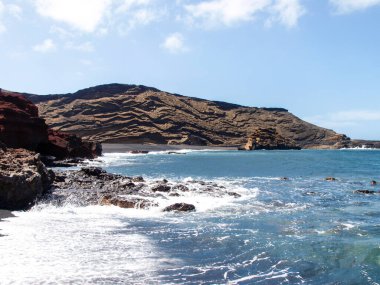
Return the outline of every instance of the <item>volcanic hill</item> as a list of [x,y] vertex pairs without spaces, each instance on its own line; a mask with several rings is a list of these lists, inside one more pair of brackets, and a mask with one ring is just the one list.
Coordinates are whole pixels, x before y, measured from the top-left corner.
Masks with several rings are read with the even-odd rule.
[[61,131],[75,134],[87,140],[115,143],[146,143],[169,144],[189,144],[217,146],[236,146],[244,144],[255,135],[255,141],[260,141],[260,133],[270,133],[284,141],[303,148],[340,148],[350,144],[350,139],[331,130],[325,129],[306,122],[281,108],[267,108],[247,107],[223,102],[211,101],[168,93],[154,88],[138,85],[110,84],[84,89],[71,94],[49,95],[44,96],[28,94],[23,94],[38,106],[39,112],[51,128]]

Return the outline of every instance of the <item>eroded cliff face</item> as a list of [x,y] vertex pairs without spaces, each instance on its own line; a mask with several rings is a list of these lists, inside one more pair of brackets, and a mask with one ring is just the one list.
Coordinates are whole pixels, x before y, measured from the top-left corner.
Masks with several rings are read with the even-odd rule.
[[92,158],[101,154],[101,150],[100,145],[92,142],[86,142],[77,136],[56,131],[49,129],[44,119],[39,117],[38,108],[29,100],[20,94],[0,89],[0,142],[4,143],[7,147],[14,148],[22,148],[33,151],[36,151],[42,154],[54,156],[60,159],[71,157],[85,157]]
[[350,143],[350,139],[331,130],[324,129],[301,120],[283,108],[263,108],[247,107],[220,102],[210,101],[172,94],[143,86],[114,84],[109,84],[85,89],[72,94],[41,96],[26,94],[38,107],[41,115],[51,127],[57,130],[73,133],[85,139],[106,142],[123,143],[196,144],[226,146],[237,146],[245,144],[249,138],[259,129],[273,130],[283,141],[289,141],[302,148],[336,148],[343,147]]
[[7,145],[16,148],[24,148],[33,150],[37,148],[39,144],[48,142],[48,136],[47,132],[48,128],[44,120],[38,116],[38,108],[31,102],[20,95],[4,91],[0,89],[0,140]]

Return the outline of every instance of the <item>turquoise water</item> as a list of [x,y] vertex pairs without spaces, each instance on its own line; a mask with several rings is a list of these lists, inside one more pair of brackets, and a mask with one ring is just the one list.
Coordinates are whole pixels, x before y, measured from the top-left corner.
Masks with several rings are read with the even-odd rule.
[[[185,152],[181,155],[172,155],[162,152],[145,155],[108,154],[93,164],[103,166],[110,172],[128,175],[141,175],[152,180],[164,178],[177,181],[205,180],[220,183],[232,191],[238,192],[243,197],[223,200],[219,198],[195,195],[186,197],[186,202],[193,202],[198,211],[184,214],[164,213],[157,210],[129,210],[94,206],[83,208],[67,207],[59,209],[48,205],[40,205],[27,213],[14,213],[19,216],[0,226],[7,236],[0,239],[0,250],[5,256],[0,263],[3,281],[40,284],[47,280],[64,283],[119,284],[380,284],[380,195],[364,195],[352,193],[357,189],[380,190],[380,186],[370,186],[370,180],[380,180],[380,151],[370,150],[340,150],[336,151],[261,151],[254,152],[218,151]],[[65,268],[64,273],[55,272],[46,279],[52,263],[57,268]],[[21,261],[16,266],[9,265],[9,258],[16,263],[15,253]],[[327,182],[324,178],[330,176],[335,177],[337,181]],[[38,260],[38,266],[31,267],[30,263]],[[22,240],[29,245],[22,247]],[[290,180],[280,180],[286,176]]]

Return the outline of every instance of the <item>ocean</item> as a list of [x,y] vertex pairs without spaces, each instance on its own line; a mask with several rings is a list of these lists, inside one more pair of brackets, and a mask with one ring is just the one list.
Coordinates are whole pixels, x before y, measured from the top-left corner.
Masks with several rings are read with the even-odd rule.
[[[179,197],[174,197],[163,194],[156,201],[160,206],[148,210],[138,209],[123,209],[111,206],[97,206],[79,207],[69,203],[59,207],[46,202],[36,205],[28,212],[12,212],[16,217],[0,222],[0,284],[369,284],[380,284],[380,194],[367,195],[354,193],[355,190],[380,190],[380,186],[370,186],[371,180],[380,180],[380,150],[285,151],[203,151],[179,150],[177,155],[162,151],[145,154],[108,153],[90,164],[102,167],[110,172],[131,176],[143,176],[149,183],[162,179],[195,185],[200,181],[215,183],[241,197],[219,197],[213,193],[190,191]],[[192,203],[196,208],[196,212],[184,213],[162,212],[162,208],[176,202]],[[334,177],[337,181],[326,181],[325,177]]]

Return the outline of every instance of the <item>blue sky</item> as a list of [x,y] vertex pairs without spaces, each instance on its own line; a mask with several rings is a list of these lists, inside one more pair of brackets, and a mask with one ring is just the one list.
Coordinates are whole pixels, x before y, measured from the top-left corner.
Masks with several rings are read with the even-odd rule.
[[219,100],[260,107],[285,107],[296,115],[313,123],[344,133],[353,138],[380,139],[380,0],[28,0],[0,0],[0,62],[1,68],[0,87],[9,90],[42,94],[71,92],[94,85],[117,82],[148,85],[167,91],[200,98]]

